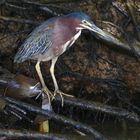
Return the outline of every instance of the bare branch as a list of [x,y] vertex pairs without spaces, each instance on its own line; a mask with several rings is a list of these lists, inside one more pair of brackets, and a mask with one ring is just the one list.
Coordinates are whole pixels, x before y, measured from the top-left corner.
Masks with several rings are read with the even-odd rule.
[[[127,110],[116,107],[106,105],[96,102],[90,101],[79,99],[71,98],[67,98],[65,97],[64,103],[68,105],[71,105],[76,107],[80,107],[81,109],[85,109],[93,111],[99,111],[112,115],[116,116],[130,120],[132,120],[136,122],[140,122],[140,118],[139,117],[136,113],[132,112],[128,112]],[[55,100],[61,102],[61,100],[57,95],[55,99]]]
[[17,130],[16,130],[0,129],[0,136],[5,136],[7,138],[25,138],[40,139],[55,140],[70,140],[79,139],[83,139],[83,138],[87,140],[94,140],[94,138],[90,136],[73,136],[69,135],[71,136],[66,135],[56,134],[50,134],[52,133],[46,134],[41,133],[30,131],[23,131],[25,132]]

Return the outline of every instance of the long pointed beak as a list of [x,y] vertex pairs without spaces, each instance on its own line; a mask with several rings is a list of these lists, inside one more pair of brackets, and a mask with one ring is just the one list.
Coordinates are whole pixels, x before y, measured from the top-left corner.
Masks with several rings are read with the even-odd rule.
[[97,35],[101,37],[102,36],[106,37],[104,36],[108,37],[105,35],[107,35],[104,31],[99,28],[93,23],[91,27],[89,27],[89,30],[96,34]]
[[118,46],[116,47],[120,47],[126,50],[130,51],[131,49],[131,47],[126,43],[120,41],[120,39],[119,39],[116,37],[115,37],[112,35],[104,31],[99,28],[93,23],[92,22],[92,26],[89,27],[88,25],[87,29],[88,29],[93,32],[91,33],[98,39],[99,39],[108,44]]
[[104,31],[99,28],[93,23],[91,27],[89,27],[89,30],[92,31],[92,34],[99,38],[105,40],[103,41],[107,41],[114,44],[114,43],[118,42],[118,39],[114,38],[113,35],[110,34]]

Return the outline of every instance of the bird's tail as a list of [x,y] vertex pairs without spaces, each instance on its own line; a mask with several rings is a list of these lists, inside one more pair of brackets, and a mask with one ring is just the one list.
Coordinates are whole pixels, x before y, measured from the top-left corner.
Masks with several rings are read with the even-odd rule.
[[26,57],[22,56],[20,52],[17,52],[17,53],[14,58],[14,63],[20,63],[26,61],[28,59]]

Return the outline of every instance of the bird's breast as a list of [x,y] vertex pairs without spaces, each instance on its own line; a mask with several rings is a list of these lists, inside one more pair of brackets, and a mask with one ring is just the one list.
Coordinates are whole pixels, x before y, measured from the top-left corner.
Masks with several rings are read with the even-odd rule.
[[74,45],[73,44],[78,38],[81,34],[81,30],[80,30],[72,37],[70,42],[71,42],[70,46]]
[[63,45],[62,46],[63,51],[61,52],[63,53],[70,47],[71,47],[78,38],[80,36],[81,32],[81,30],[77,32],[74,36],[69,39],[71,40],[69,40]]
[[[57,32],[54,33],[53,43],[53,47],[52,47],[54,55],[57,56],[58,56],[64,53],[67,49],[73,45],[76,40],[77,40],[81,33],[81,30],[71,30],[68,28],[66,28],[62,27],[64,28],[59,29],[61,28],[58,29],[57,27]],[[59,35],[58,33],[59,31]]]

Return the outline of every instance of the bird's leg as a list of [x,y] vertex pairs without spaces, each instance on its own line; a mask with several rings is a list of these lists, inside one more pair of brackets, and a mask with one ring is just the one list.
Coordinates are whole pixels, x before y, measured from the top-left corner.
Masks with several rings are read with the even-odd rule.
[[52,59],[51,68],[50,66],[50,71],[53,81],[55,88],[53,99],[55,97],[56,93],[60,94],[62,101],[62,107],[63,105],[63,95],[71,97],[74,97],[72,95],[66,94],[59,90],[59,89],[56,78],[55,79],[54,70],[55,64],[58,58],[57,56],[56,58]]
[[35,67],[38,75],[43,88],[43,91],[47,94],[49,102],[50,105],[50,95],[53,96],[52,94],[45,84],[41,71],[40,66],[40,62],[39,61],[37,62]]

